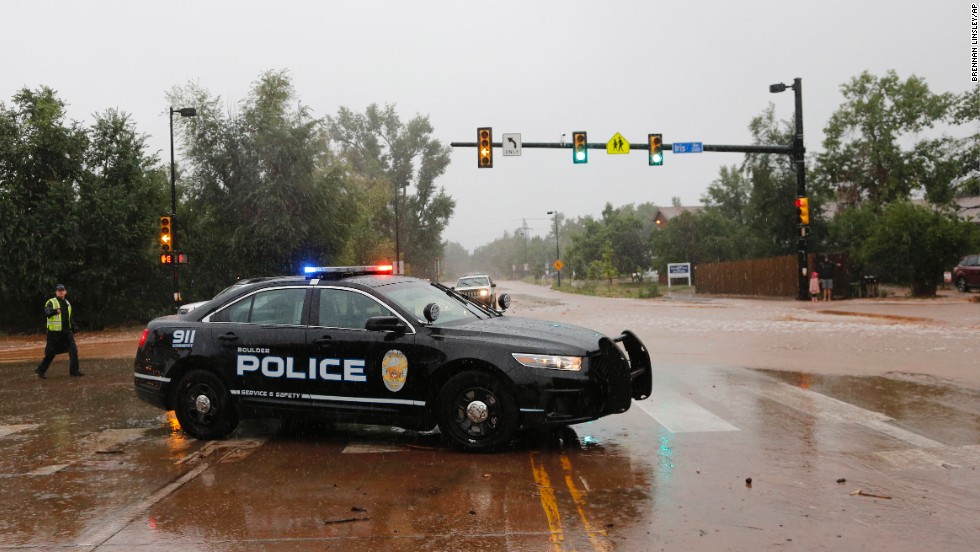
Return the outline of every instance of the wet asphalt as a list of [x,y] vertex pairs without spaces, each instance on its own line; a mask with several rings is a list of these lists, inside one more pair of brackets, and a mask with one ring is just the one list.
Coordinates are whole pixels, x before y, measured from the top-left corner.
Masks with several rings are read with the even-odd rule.
[[[245,421],[226,441],[202,442],[184,437],[174,417],[137,401],[132,391],[132,360],[83,358],[84,378],[68,378],[66,359],[59,357],[43,382],[32,374],[33,362],[0,363],[0,542],[0,549],[75,550],[794,550],[976,550],[980,537],[980,391],[966,384],[921,373],[882,370],[880,374],[834,374],[756,366],[724,357],[654,355],[654,396],[624,413],[550,434],[527,434],[495,454],[464,454],[445,446],[437,432],[419,433],[388,427],[351,425],[284,427],[276,420]],[[595,299],[555,299],[544,294],[527,314],[589,325]],[[647,342],[657,339],[657,329],[644,329],[639,336]],[[612,317],[620,302],[606,299]],[[671,348],[660,341],[651,350]]]

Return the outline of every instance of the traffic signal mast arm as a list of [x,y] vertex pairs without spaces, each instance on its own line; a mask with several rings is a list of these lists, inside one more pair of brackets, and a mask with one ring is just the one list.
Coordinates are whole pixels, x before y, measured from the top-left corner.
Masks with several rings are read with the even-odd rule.
[[[726,152],[768,154],[789,154],[793,152],[793,146],[763,145],[717,145],[703,144],[702,149],[706,152]],[[573,149],[573,144],[569,142],[523,142],[521,148],[555,149]],[[649,145],[641,140],[640,142],[631,142],[631,149],[642,151],[649,151]],[[478,147],[478,142],[451,142],[450,147]],[[589,142],[585,144],[588,149],[599,149],[604,150],[608,147],[606,143]],[[673,151],[672,144],[664,143],[662,149],[668,151]],[[503,142],[492,142],[492,148],[503,148]]]

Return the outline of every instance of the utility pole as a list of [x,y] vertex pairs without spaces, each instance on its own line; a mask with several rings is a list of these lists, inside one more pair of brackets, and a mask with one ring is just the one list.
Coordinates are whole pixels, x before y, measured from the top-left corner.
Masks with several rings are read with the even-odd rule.
[[[555,231],[556,247],[556,264],[560,262],[559,236],[558,229],[558,210],[548,211],[547,214],[554,214]],[[557,284],[560,289],[561,286],[561,271],[556,265],[557,280]]]
[[528,271],[527,258],[527,240],[529,228],[526,222],[526,217],[522,224],[522,232],[524,240],[524,261],[522,273]]

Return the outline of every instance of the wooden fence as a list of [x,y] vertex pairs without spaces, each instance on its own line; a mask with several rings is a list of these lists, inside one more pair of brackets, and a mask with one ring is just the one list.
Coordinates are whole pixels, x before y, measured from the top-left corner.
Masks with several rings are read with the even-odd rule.
[[[796,298],[799,293],[797,256],[793,255],[786,256],[694,265],[694,279],[697,293],[781,297]],[[831,259],[841,265],[835,272],[834,287],[834,297],[849,297],[851,267],[847,254],[830,255]],[[808,257],[808,270],[813,270],[819,262],[819,258],[811,253]]]

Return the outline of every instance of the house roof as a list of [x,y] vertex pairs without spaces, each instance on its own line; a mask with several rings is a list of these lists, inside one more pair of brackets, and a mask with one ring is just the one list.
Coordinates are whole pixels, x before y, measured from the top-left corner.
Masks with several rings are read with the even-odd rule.
[[[968,196],[954,199],[957,213],[971,222],[976,224],[980,224],[980,196]],[[842,204],[835,202],[828,202],[822,205],[824,216],[831,220],[841,210]],[[931,205],[926,199],[912,199],[911,203],[918,206],[927,206]]]
[[654,220],[660,224],[676,217],[685,212],[696,213],[704,209],[702,206],[674,206],[670,207],[659,207],[655,216]]

